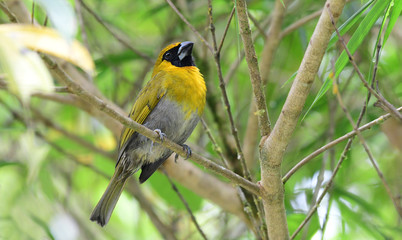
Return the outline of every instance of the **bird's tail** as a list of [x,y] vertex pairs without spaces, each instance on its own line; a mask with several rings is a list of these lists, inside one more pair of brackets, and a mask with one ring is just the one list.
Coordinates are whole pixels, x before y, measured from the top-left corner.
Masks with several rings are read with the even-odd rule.
[[111,180],[105,192],[93,211],[90,218],[91,221],[95,221],[103,227],[103,226],[107,224],[121,194],[128,177],[122,177],[118,174],[116,174],[117,170]]

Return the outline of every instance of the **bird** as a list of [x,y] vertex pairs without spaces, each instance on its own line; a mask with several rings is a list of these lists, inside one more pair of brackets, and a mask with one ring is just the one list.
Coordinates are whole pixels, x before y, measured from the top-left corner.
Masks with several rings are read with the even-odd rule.
[[[129,114],[130,118],[159,134],[162,142],[165,137],[182,146],[187,151],[187,156],[191,155],[191,149],[184,144],[195,128],[204,110],[206,99],[206,86],[203,76],[195,65],[192,53],[194,43],[190,41],[172,43],[161,51],[155,63],[150,80],[139,93]],[[90,216],[90,220],[99,223],[102,227],[107,224],[129,177],[141,169],[139,182],[144,183],[172,153],[172,151],[140,134],[133,129],[126,127],[122,130],[118,147],[118,156],[115,171],[104,193]]]

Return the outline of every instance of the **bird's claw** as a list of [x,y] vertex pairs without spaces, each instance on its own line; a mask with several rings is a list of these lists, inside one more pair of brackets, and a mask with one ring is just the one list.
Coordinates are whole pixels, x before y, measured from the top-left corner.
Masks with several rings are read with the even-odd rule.
[[[161,142],[163,142],[165,137],[166,137],[166,134],[164,133],[159,129],[155,129],[154,132],[156,132],[159,136],[159,140],[160,138]],[[152,152],[153,147],[154,143],[154,141],[152,141],[151,144],[150,148],[150,152]]]
[[190,147],[188,145],[184,144],[182,146],[184,151],[186,151],[186,156],[185,160],[186,160],[192,155],[192,151]]
[[[185,144],[182,145],[184,151],[186,151],[186,156],[185,160],[186,160],[191,156],[192,152],[191,148],[187,145]],[[176,152],[175,156],[175,160],[174,158],[175,163],[177,163],[177,160],[179,156]]]
[[156,132],[158,134],[161,141],[162,142],[163,142],[165,137],[166,137],[166,134],[164,133],[159,129],[155,129],[154,132]]

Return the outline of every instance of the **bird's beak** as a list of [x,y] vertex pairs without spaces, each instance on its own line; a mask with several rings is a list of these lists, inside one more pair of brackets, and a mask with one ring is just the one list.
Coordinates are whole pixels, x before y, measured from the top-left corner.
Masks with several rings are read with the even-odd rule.
[[193,42],[189,41],[185,41],[180,44],[180,47],[178,51],[178,56],[181,62],[185,57],[190,56],[191,56],[193,46]]

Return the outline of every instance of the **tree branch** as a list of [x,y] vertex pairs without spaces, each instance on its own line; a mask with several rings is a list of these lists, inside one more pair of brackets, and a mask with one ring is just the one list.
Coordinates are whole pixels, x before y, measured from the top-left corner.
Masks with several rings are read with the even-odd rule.
[[280,37],[281,39],[288,35],[305,24],[314,19],[318,17],[322,14],[322,9],[320,9],[315,12],[311,13],[311,14],[304,17],[293,23],[287,27],[280,33]]
[[238,19],[240,28],[240,35],[241,35],[245,51],[246,60],[248,65],[249,72],[253,89],[257,110],[256,114],[258,118],[258,122],[261,136],[268,136],[271,130],[270,127],[270,123],[268,115],[268,110],[266,104],[265,95],[258,64],[258,60],[256,54],[249,24],[247,13],[247,9],[246,4],[244,0],[236,0],[236,7],[238,15]]
[[[379,168],[378,164],[373,155],[360,131],[358,129],[358,125],[355,124],[353,119],[343,102],[343,100],[338,90],[334,92],[336,92],[337,99],[344,112],[353,128],[369,158],[369,159],[383,184],[386,191],[388,195],[392,201],[400,217],[402,217],[402,208],[398,200],[394,197],[390,188],[382,172]],[[336,33],[337,33],[338,37],[342,43],[344,48],[348,54],[349,58],[353,65],[357,67],[357,65],[350,54],[350,52],[347,47],[339,31],[334,22],[332,14],[330,10],[331,9],[327,9],[331,19],[333,25],[334,25]],[[390,113],[394,116],[398,114],[402,116],[395,108],[391,105],[395,111],[390,109]],[[379,100],[384,104],[385,99]],[[376,72],[373,75],[375,78]],[[374,92],[370,91],[371,95]],[[355,68],[357,72],[359,70]],[[336,84],[335,80],[333,84]],[[378,95],[382,97],[379,93]],[[400,120],[402,121],[402,117]],[[378,61],[378,56],[377,59]]]
[[[339,38],[339,40],[348,56],[350,61],[363,84],[369,91],[372,94],[378,99],[384,107],[386,111],[390,113],[401,123],[402,121],[402,114],[397,111],[395,107],[391,104],[380,94],[375,91],[368,83],[358,67],[356,63],[353,59],[353,57],[348,48],[343,38]],[[336,24],[331,14],[331,18],[333,26],[336,26]],[[341,36],[337,28],[335,28],[336,32],[339,36]],[[329,13],[333,13],[332,12],[327,5],[327,9]]]
[[[319,155],[327,150],[332,148],[338,144],[342,142],[355,136],[356,135],[356,131],[354,130],[328,143],[315,151],[306,157],[304,158],[291,169],[286,174],[282,179],[283,183],[286,183],[293,174],[302,167],[310,161]],[[370,129],[374,126],[380,124],[391,117],[392,115],[388,113],[388,114],[383,115],[372,121],[364,125],[357,129],[361,132]],[[402,111],[402,107],[400,107],[396,110],[401,111]]]
[[199,38],[201,41],[210,51],[212,54],[214,51],[214,50],[207,40],[203,37],[189,21],[184,17],[171,0],[166,0],[169,5],[182,20]]
[[[270,239],[278,239],[289,238],[284,202],[284,191],[281,176],[281,165],[285,151],[293,133],[315,77],[324,55],[331,35],[334,29],[332,25],[327,11],[323,11],[312,36],[310,42],[290,91],[277,122],[270,135],[263,144],[261,152],[261,175],[262,179],[261,184],[265,210],[268,229]],[[334,15],[336,20],[340,16],[346,0],[328,0],[325,4],[331,6],[331,11]]]
[[[272,11],[271,21],[268,33],[266,36],[264,33],[265,38],[265,42],[260,65],[261,73],[261,79],[263,88],[263,92],[267,84],[273,60],[280,41],[280,37],[279,37],[284,16],[285,16],[286,9],[283,5],[281,0],[276,0],[274,9]],[[258,127],[258,119],[256,114],[258,111],[254,97],[252,97],[249,113],[249,116],[247,121],[246,136],[244,139],[244,150],[247,161],[251,167],[256,159],[255,154],[255,150],[257,146]],[[269,99],[266,100],[269,102]]]
[[207,238],[205,234],[201,228],[194,215],[186,200],[185,199],[169,176],[169,175],[165,169],[162,169],[162,170],[167,178],[172,187],[172,188],[176,193],[182,202],[186,209],[189,214],[192,221],[196,227],[196,228],[202,237],[203,239],[207,240]]

